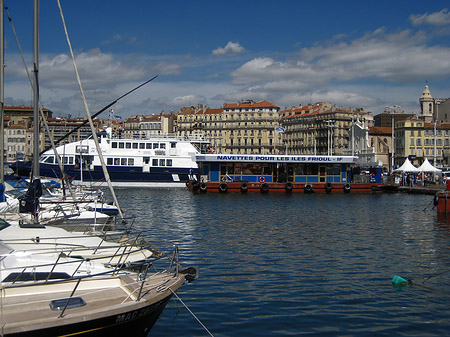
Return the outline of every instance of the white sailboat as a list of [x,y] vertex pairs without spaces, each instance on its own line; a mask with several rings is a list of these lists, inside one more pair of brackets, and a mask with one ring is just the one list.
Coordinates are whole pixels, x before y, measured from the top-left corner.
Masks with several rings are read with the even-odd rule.
[[[31,226],[23,226],[19,223],[13,225],[5,221],[0,221],[0,283],[1,307],[0,324],[2,328],[2,336],[50,336],[90,334],[110,336],[121,335],[146,336],[169,300],[178,288],[192,278],[192,269],[182,272],[178,263],[178,249],[175,248],[172,256],[156,254],[142,241],[135,239],[129,243],[124,238],[113,241],[111,233],[105,233],[107,239],[83,236],[76,238],[72,232],[71,236],[62,230],[39,225],[37,216]],[[150,268],[164,258],[169,258],[168,268],[161,272],[151,272]],[[39,0],[34,0],[35,8],[35,32],[37,29]],[[29,197],[35,197],[41,194],[38,189],[29,193]],[[33,167],[33,178],[39,177],[39,169]],[[37,82],[35,87],[35,100],[39,101]],[[39,186],[39,179],[34,179],[30,186]],[[38,65],[35,61],[35,78],[37,79]],[[140,271],[134,272],[130,270],[130,262],[132,267]],[[37,208],[32,208],[32,212],[36,213]],[[35,54],[39,50],[35,44]]]

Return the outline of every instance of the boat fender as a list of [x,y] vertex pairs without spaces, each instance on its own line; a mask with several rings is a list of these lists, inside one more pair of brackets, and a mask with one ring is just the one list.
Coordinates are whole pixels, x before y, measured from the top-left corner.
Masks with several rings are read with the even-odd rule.
[[332,185],[331,182],[327,182],[325,186],[325,192],[327,193],[331,193],[332,189]]
[[287,193],[291,193],[293,189],[293,184],[291,182],[287,182],[285,186],[285,189]]
[[248,190],[248,185],[245,181],[244,183],[242,183],[240,188],[241,192],[242,193],[246,193]]
[[204,193],[207,192],[207,186],[205,182],[202,182],[200,185],[200,191]]
[[199,271],[198,267],[194,267],[190,266],[192,267],[188,267],[180,271],[180,273],[184,275],[186,280],[188,281],[188,283],[192,282],[197,279],[199,275]]
[[196,191],[200,188],[200,183],[198,181],[194,181],[196,182],[193,182],[192,187],[193,185],[193,190]]
[[223,182],[219,184],[219,192],[222,193],[226,193],[228,188],[227,184],[224,182]]
[[433,202],[434,206],[437,206],[438,205],[439,197],[438,193],[437,192],[434,196]]
[[269,187],[268,183],[265,183],[265,182],[261,184],[260,189],[261,189],[261,193],[267,193],[269,191]]
[[310,193],[314,192],[314,190],[311,184],[307,183],[306,185],[305,183],[304,190],[306,193]]
[[400,286],[398,285],[403,285],[412,284],[412,280],[408,280],[396,275],[394,275],[391,282],[395,285]]
[[350,193],[351,189],[351,185],[348,183],[346,183],[343,188],[345,194],[346,193]]

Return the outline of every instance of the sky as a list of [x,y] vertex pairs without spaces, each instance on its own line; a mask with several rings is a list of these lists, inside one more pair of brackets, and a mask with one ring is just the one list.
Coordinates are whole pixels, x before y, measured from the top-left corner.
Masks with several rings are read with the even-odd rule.
[[[148,0],[60,0],[83,89],[91,115],[133,88],[154,77],[158,77],[113,105],[114,114],[123,118],[132,116],[176,112],[182,107],[202,105],[215,108],[242,100],[266,100],[282,108],[326,101],[345,108],[363,108],[375,115],[383,112],[386,106],[398,105],[407,113],[420,113],[419,99],[427,83],[433,96],[439,98],[450,98],[450,3],[446,1],[371,1],[229,0],[225,1],[177,0],[158,1]],[[56,0],[40,0],[39,12],[39,83],[40,103],[58,116],[85,117],[85,111]],[[5,104],[32,106],[33,94],[10,23],[5,15]],[[33,0],[4,0],[29,69],[33,63]],[[107,111],[98,117],[109,118]]]

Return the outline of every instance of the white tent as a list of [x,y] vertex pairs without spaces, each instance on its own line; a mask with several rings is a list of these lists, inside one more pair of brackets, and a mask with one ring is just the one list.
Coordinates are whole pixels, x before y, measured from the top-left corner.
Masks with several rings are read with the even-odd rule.
[[418,169],[419,171],[424,172],[441,172],[441,170],[436,168],[430,163],[429,163],[428,159],[425,159],[425,160],[422,164]]
[[394,172],[401,172],[399,173],[409,172],[413,173],[414,172],[421,172],[420,170],[412,165],[408,158],[406,158],[406,159],[402,166],[394,170]]

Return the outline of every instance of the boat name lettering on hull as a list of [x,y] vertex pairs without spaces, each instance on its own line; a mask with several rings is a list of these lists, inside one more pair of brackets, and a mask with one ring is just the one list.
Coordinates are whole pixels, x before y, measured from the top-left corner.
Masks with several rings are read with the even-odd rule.
[[155,307],[151,306],[149,306],[144,308],[130,312],[125,314],[119,315],[116,318],[116,323],[123,323],[147,315],[155,309]]

